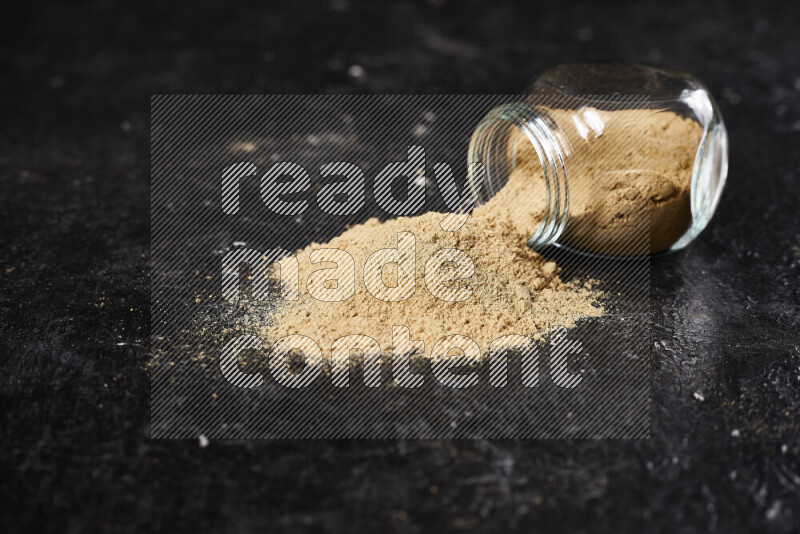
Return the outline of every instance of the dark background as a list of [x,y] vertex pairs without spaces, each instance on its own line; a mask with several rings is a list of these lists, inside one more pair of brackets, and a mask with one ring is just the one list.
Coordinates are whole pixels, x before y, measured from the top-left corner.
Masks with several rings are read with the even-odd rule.
[[[166,2],[4,3],[3,21],[0,180],[0,407],[0,504],[4,532],[177,531],[343,531],[770,532],[800,532],[800,216],[800,97],[800,3],[648,2],[633,5],[588,3],[368,2],[333,0],[320,3],[191,2],[183,6]],[[653,262],[652,277],[654,325],[651,439],[639,441],[386,441],[214,442],[149,440],[149,313],[149,99],[156,93],[517,93],[544,67],[567,61],[611,58],[660,62],[692,72],[706,82],[719,101],[732,141],[729,183],[712,225],[685,251]]]

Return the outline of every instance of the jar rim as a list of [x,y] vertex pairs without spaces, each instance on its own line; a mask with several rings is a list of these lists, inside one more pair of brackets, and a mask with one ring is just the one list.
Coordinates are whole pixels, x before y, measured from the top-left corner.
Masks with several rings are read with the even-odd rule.
[[[569,211],[569,194],[567,182],[565,161],[568,149],[558,134],[558,127],[544,108],[526,103],[512,103],[495,107],[483,118],[473,132],[468,151],[468,183],[476,206],[485,203],[507,182],[516,164],[508,155],[508,129],[516,129],[522,133],[534,149],[543,171],[545,186],[545,211],[543,220],[527,241],[529,247],[536,249],[555,244],[566,229]],[[505,161],[497,161],[498,154],[505,155]],[[475,163],[482,164],[481,172],[477,172]],[[500,181],[500,187],[493,186]]]

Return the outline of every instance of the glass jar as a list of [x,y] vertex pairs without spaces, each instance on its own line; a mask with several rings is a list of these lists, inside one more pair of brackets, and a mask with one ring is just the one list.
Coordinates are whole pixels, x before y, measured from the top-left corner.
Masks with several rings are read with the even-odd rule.
[[652,65],[613,62],[560,65],[540,75],[522,100],[492,109],[476,127],[470,143],[468,161],[482,166],[470,165],[469,187],[478,206],[504,191],[509,208],[524,214],[516,219],[534,249],[555,245],[602,256],[633,256],[673,251],[685,247],[706,227],[716,208],[726,180],[728,156],[727,134],[718,107],[704,85],[687,73]]

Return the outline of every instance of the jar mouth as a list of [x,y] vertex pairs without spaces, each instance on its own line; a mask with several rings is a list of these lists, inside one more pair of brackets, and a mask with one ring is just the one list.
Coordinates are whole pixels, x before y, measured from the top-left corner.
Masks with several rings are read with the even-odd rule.
[[476,206],[488,202],[508,181],[517,164],[518,141],[525,139],[534,149],[542,169],[546,195],[543,220],[527,240],[527,245],[535,249],[554,245],[565,231],[568,222],[569,202],[565,163],[566,152],[556,124],[544,109],[524,103],[516,103],[499,106],[490,111],[477,126],[471,138],[468,154],[468,184]]

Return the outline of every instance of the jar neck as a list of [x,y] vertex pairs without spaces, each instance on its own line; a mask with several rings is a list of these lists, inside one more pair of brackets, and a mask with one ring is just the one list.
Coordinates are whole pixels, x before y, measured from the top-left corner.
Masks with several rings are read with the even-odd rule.
[[[526,139],[534,149],[542,169],[546,195],[543,219],[539,227],[531,229],[532,234],[526,243],[532,248],[541,248],[555,244],[564,232],[568,222],[569,199],[565,161],[568,150],[559,134],[557,125],[544,109],[524,103],[513,103],[500,106],[489,112],[476,128],[471,138],[468,155],[469,171],[469,184],[476,206],[489,201],[506,183],[517,164],[516,157],[517,147],[512,145],[513,140]],[[482,163],[482,173],[472,169],[477,167],[474,163]],[[517,132],[522,132],[522,138]]]

